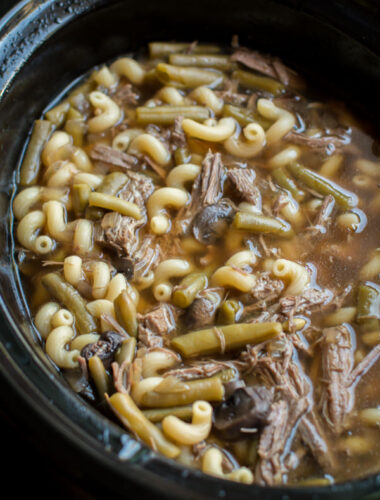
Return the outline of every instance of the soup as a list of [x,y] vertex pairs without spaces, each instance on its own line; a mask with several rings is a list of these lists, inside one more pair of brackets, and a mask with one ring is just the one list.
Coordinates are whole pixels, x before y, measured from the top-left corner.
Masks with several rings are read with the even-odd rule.
[[194,43],[150,43],[148,56],[123,57],[94,70],[36,120],[19,172],[18,192],[13,201],[18,262],[32,316],[48,357],[75,390],[157,452],[206,473],[230,480],[267,485],[322,485],[368,475],[380,470],[378,360],[380,353],[380,253],[377,247],[380,167],[377,144],[366,129],[342,104],[318,96],[299,75],[275,58],[242,48],[235,41],[232,49]]

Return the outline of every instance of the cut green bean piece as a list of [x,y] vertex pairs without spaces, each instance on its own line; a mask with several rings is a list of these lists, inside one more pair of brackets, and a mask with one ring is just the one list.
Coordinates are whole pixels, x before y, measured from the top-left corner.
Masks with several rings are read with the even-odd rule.
[[55,127],[59,127],[63,124],[66,119],[67,114],[70,108],[70,104],[68,101],[64,101],[46,112],[45,116],[47,120],[51,122]]
[[95,221],[101,219],[104,215],[104,211],[100,208],[87,206],[85,212],[85,218],[89,220]]
[[208,282],[207,277],[204,273],[192,273],[184,278],[181,282],[179,286],[175,288],[172,296],[172,300],[174,304],[182,308],[186,308],[190,306],[193,302],[197,295],[200,291],[206,288]]
[[41,167],[41,155],[44,147],[53,129],[53,126],[51,122],[46,120],[35,120],[33,130],[31,136],[20,170],[20,186],[28,186],[36,184],[37,182]]
[[265,322],[263,323],[243,323],[217,327],[196,331],[174,338],[171,344],[173,348],[185,357],[191,357],[209,354],[217,354],[224,350],[230,351],[248,344],[257,344],[276,337],[283,331],[281,323],[275,322]]
[[89,202],[89,196],[91,192],[91,187],[86,184],[74,184],[72,188],[72,199],[73,209],[76,217],[79,217],[84,214]]
[[198,400],[211,401],[221,401],[224,396],[224,388],[220,377],[214,375],[213,377],[188,381],[184,383],[186,387],[183,390],[175,392],[155,392],[154,390],[144,394],[141,402],[142,406],[150,408],[170,407],[179,406],[190,404]]
[[289,224],[284,220],[263,215],[245,212],[237,212],[234,219],[234,224],[237,229],[254,232],[257,233],[277,235],[281,237],[290,238],[294,236],[294,232]]
[[52,296],[65,306],[75,317],[75,324],[78,330],[81,334],[95,332],[97,331],[97,326],[94,318],[87,310],[85,301],[77,290],[63,279],[58,273],[48,273],[42,277],[42,282],[50,294]]
[[134,433],[147,444],[164,455],[170,458],[174,458],[180,454],[180,449],[167,439],[159,428],[147,419],[128,394],[122,393],[115,393],[109,398],[107,398],[109,405],[116,415],[127,428]]
[[136,339],[133,337],[124,340],[121,346],[116,353],[115,358],[118,364],[121,365],[124,363],[128,364],[128,365],[132,363],[134,359],[136,350]]
[[356,207],[358,202],[357,196],[353,193],[344,189],[332,181],[311,170],[304,167],[298,163],[294,162],[288,165],[288,168],[295,178],[299,180],[312,189],[325,196],[330,195],[334,198],[336,203],[345,210]]
[[74,146],[78,147],[82,147],[84,140],[84,136],[86,132],[86,125],[83,120],[73,119],[71,120],[67,120],[65,124],[64,130],[73,137],[73,142]]
[[121,189],[128,181],[128,177],[124,173],[120,172],[112,172],[104,177],[103,181],[96,190],[96,192],[116,196]]
[[223,115],[234,118],[239,124],[243,127],[252,123],[259,123],[264,129],[264,130],[268,129],[273,122],[270,121],[261,116],[259,113],[251,111],[247,109],[242,108],[228,104],[223,106]]
[[210,117],[208,108],[201,106],[159,106],[155,107],[138,107],[136,110],[136,117],[139,124],[145,125],[150,123],[166,125],[173,124],[176,118],[180,116],[198,121],[204,121]]
[[177,148],[174,153],[174,156],[176,165],[180,165],[188,163],[191,161],[191,154],[188,149],[189,148],[184,147],[182,148]]
[[193,53],[206,53],[208,54],[219,53],[221,49],[215,45],[197,44],[191,47],[192,43],[182,43],[160,42],[150,42],[149,45],[149,52],[151,58],[157,58],[167,56],[171,54],[187,51],[191,48]]
[[230,71],[237,68],[237,64],[231,61],[229,55],[201,54],[173,54],[169,56],[169,62],[171,65],[184,66],[191,66],[205,68],[213,68],[218,69],[224,71]]
[[380,319],[380,287],[374,283],[366,282],[365,284],[361,284],[358,288],[357,301],[357,315],[356,317],[358,322],[364,322],[368,320]]
[[226,383],[231,381],[232,380],[236,379],[237,375],[237,371],[232,368],[228,368],[220,371],[215,376],[219,377],[223,383]]
[[305,192],[300,189],[288,173],[285,168],[282,167],[275,169],[271,172],[274,179],[279,186],[286,190],[292,195],[295,200],[300,201],[304,200],[305,196]]
[[224,301],[219,310],[218,316],[218,320],[219,324],[226,325],[236,323],[240,316],[243,310],[243,305],[238,300],[234,299],[228,299]]
[[104,365],[100,358],[96,355],[91,357],[88,361],[88,366],[90,374],[94,382],[99,398],[103,401],[105,393],[110,393],[112,389],[111,381],[109,376],[105,369]]
[[179,406],[166,408],[162,408],[143,410],[143,413],[146,418],[152,422],[155,423],[161,422],[166,416],[173,415],[183,420],[187,421],[191,421],[192,417],[192,405],[186,405],[184,406]]
[[142,216],[141,212],[139,208],[135,203],[124,200],[115,196],[110,195],[102,193],[92,192],[89,197],[89,205],[121,213],[123,215],[129,216],[134,218],[140,220]]
[[126,331],[130,335],[134,337],[137,335],[138,324],[137,321],[137,315],[136,308],[135,304],[126,290],[123,290],[114,301],[114,306],[116,318],[117,320]]
[[165,85],[172,85],[181,88],[193,88],[204,85],[213,88],[215,88],[221,84],[224,79],[224,75],[220,72],[193,67],[183,67],[171,65],[163,63],[159,63],[156,68],[156,74],[161,83]]
[[271,78],[263,76],[258,75],[247,71],[237,70],[232,74],[232,78],[239,81],[242,86],[252,89],[256,89],[265,91],[277,96],[285,91],[285,86],[280,82]]

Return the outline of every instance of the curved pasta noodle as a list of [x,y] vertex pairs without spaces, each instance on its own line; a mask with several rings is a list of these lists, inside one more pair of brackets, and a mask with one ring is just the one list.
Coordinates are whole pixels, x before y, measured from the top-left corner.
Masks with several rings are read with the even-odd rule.
[[37,236],[37,232],[44,227],[47,219],[43,211],[36,210],[26,214],[18,224],[16,233],[19,243],[26,248],[40,254],[44,254],[48,253],[53,249],[54,243],[50,237],[45,235]]
[[301,151],[299,147],[291,145],[287,147],[275,155],[271,157],[268,161],[268,165],[272,168],[279,168],[284,167],[291,162],[296,160],[300,157]]
[[64,277],[67,282],[76,287],[83,276],[82,269],[82,260],[78,255],[73,255],[65,258],[63,268]]
[[74,336],[74,330],[69,326],[61,326],[52,330],[48,336],[46,342],[46,351],[49,356],[59,368],[64,368],[68,369],[77,368],[78,364],[77,358],[81,352],[78,350],[66,350],[66,345],[71,341]]
[[275,277],[279,278],[284,281],[288,285],[285,291],[285,295],[300,295],[309,286],[310,282],[310,276],[308,272],[305,267],[299,264],[289,260],[285,259],[277,259],[274,263],[272,269],[272,273]]
[[72,144],[72,138],[67,132],[61,131],[55,131],[47,142],[43,150],[41,155],[42,163],[46,166],[51,166],[52,162],[51,156],[58,150],[63,146],[70,144]]
[[107,66],[103,66],[99,71],[94,72],[93,77],[97,84],[109,89],[111,88],[118,83],[118,79],[110,70]]
[[91,266],[92,274],[92,295],[94,299],[100,299],[104,298],[107,292],[108,286],[110,282],[110,269],[108,264],[104,262],[96,262]]
[[175,106],[179,106],[184,105],[186,104],[186,100],[182,94],[175,88],[170,86],[166,86],[164,87],[163,87],[157,92],[155,97],[168,104]]
[[169,280],[175,277],[181,277],[190,273],[192,268],[191,264],[187,261],[182,259],[167,259],[158,265],[155,272],[155,278],[153,286],[153,294],[157,301],[168,301],[170,298],[172,293],[173,287]]
[[62,326],[72,326],[74,322],[74,318],[71,312],[66,309],[60,309],[52,316],[51,320],[51,324],[52,328],[56,328]]
[[229,473],[225,474],[222,467],[223,455],[221,451],[215,447],[210,447],[212,448],[207,449],[203,456],[202,461],[202,470],[204,473],[240,482],[247,484],[252,484],[254,478],[252,473],[247,467],[243,467],[236,469]]
[[153,192],[147,202],[147,207],[151,230],[155,234],[164,234],[170,229],[170,221],[167,215],[163,213],[166,207],[172,207],[178,209],[184,206],[188,201],[189,197],[188,193],[181,189],[169,187],[164,188],[160,188]]
[[380,162],[376,162],[361,158],[356,161],[355,165],[357,169],[358,169],[364,174],[371,177],[378,178],[380,177]]
[[76,224],[73,241],[73,249],[75,253],[83,255],[90,252],[93,246],[93,223],[86,219],[79,219]]
[[164,381],[163,377],[159,377],[155,376],[156,377],[149,377],[137,382],[132,384],[131,395],[136,404],[137,404],[139,407],[145,394],[152,391],[159,385]]
[[78,169],[76,167],[74,163],[66,161],[62,162],[54,163],[49,169],[46,174],[50,176],[49,177],[46,183],[49,188],[58,188],[65,187],[69,186],[72,182],[73,177],[78,173]]
[[41,198],[42,188],[38,186],[33,186],[24,189],[16,195],[13,201],[13,212],[15,216],[18,220],[22,219]]
[[158,377],[158,371],[170,368],[174,366],[179,363],[180,359],[176,353],[172,351],[161,349],[163,350],[156,350],[148,352],[142,359],[142,375],[144,378],[151,377]]
[[145,133],[140,135],[139,135],[133,139],[128,149],[128,153],[136,155],[143,154],[147,154],[157,163],[162,166],[165,166],[169,164],[171,159],[171,155],[162,142],[158,139],[150,134]]
[[234,119],[230,117],[222,118],[214,125],[202,124],[191,119],[184,119],[182,122],[182,127],[186,134],[192,137],[212,142],[220,142],[224,141],[230,137],[235,131],[236,127],[236,123]]
[[91,188],[95,189],[100,186],[104,178],[104,176],[103,175],[87,173],[84,173],[80,172],[82,173],[78,173],[74,176],[73,183],[76,184],[86,184],[90,186]]
[[61,307],[55,302],[47,302],[40,307],[37,312],[35,316],[34,321],[36,327],[40,334],[43,339],[46,339],[52,328],[51,323],[52,318]]
[[143,83],[145,76],[146,72],[145,71],[138,62],[131,58],[124,57],[118,59],[110,65],[110,70],[120,76],[124,76],[134,84],[139,85]]
[[166,178],[166,182],[167,186],[171,187],[185,190],[185,184],[191,181],[194,181],[201,171],[201,167],[198,165],[187,163],[189,164],[182,164],[177,166],[171,170]]
[[109,97],[103,93],[98,91],[94,91],[89,94],[89,100],[96,110],[100,110],[100,114],[92,118],[88,122],[88,129],[90,133],[101,133],[115,125],[121,118],[122,114],[118,105]]
[[178,443],[185,445],[193,445],[198,443],[207,438],[211,430],[212,422],[212,407],[207,401],[197,401],[193,403],[192,423],[187,423],[172,415],[165,417],[162,422],[162,427],[166,436]]
[[211,109],[216,115],[220,113],[223,109],[224,103],[223,99],[219,98],[212,89],[202,86],[195,89],[189,94],[189,98],[193,99],[197,102]]
[[46,216],[46,221],[47,229],[49,233],[52,237],[58,241],[68,242],[72,240],[72,235],[70,230],[69,232],[66,222],[66,213],[65,206],[60,202],[53,200],[44,203],[43,209]]
[[259,124],[253,123],[246,126],[243,130],[243,134],[246,140],[244,141],[236,134],[228,138],[224,143],[225,150],[231,154],[243,158],[251,158],[257,155],[263,148],[265,146],[266,138],[264,130]]
[[133,129],[128,129],[117,134],[113,140],[112,145],[113,148],[123,152],[127,151],[129,146],[134,139],[143,134],[145,130],[132,128]]
[[91,333],[92,334],[83,334],[78,336],[72,340],[71,345],[70,345],[72,350],[76,350],[81,351],[86,345],[91,344],[96,342],[100,339],[100,335]]
[[266,141],[269,146],[277,142],[293,128],[296,122],[293,114],[286,110],[278,107],[271,101],[267,99],[262,98],[257,101],[257,110],[264,117],[275,121],[266,132]]
[[254,251],[248,250],[245,250],[238,252],[233,255],[227,260],[226,265],[227,266],[242,268],[246,266],[250,266],[254,265],[257,261],[257,257]]
[[211,285],[214,287],[230,287],[235,288],[243,292],[249,292],[255,285],[257,280],[255,276],[251,274],[246,273],[241,269],[235,268],[228,265],[219,268],[215,271],[211,278]]

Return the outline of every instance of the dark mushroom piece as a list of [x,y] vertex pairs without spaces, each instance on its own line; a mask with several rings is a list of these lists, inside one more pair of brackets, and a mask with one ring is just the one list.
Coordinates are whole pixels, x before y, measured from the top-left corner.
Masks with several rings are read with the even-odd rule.
[[235,210],[230,201],[225,199],[223,199],[216,203],[205,207],[195,216],[193,223],[193,235],[198,241],[204,244],[214,244],[223,236],[229,225],[232,221],[235,214]]

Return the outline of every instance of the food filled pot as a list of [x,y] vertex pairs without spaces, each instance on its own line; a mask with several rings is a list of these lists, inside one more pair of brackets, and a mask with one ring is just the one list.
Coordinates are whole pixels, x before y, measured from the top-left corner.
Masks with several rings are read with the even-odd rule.
[[[112,176],[112,182],[126,176],[117,169],[133,169],[135,160],[144,155],[150,184],[161,177],[171,159],[158,125],[177,124],[168,111],[164,118],[155,99],[180,101],[178,114],[189,113],[182,122],[180,141],[193,138],[191,162],[184,159],[184,150],[176,166],[187,164],[184,182],[195,179],[202,167],[200,198],[205,207],[192,220],[192,249],[220,247],[232,221],[235,229],[287,238],[294,236],[291,224],[262,211],[255,190],[247,194],[241,184],[252,186],[255,181],[254,171],[243,162],[257,154],[256,143],[263,133],[268,144],[278,141],[278,129],[269,123],[278,120],[288,133],[296,127],[297,141],[290,153],[292,160],[299,158],[300,147],[308,147],[312,136],[302,135],[305,130],[302,111],[296,110],[298,122],[280,107],[285,104],[279,99],[275,107],[271,98],[283,94],[286,68],[275,59],[265,76],[256,77],[244,70],[253,69],[249,51],[236,50],[237,44],[280,57],[313,83],[313,88],[321,95],[343,100],[362,117],[376,125],[374,111],[380,100],[374,89],[379,80],[376,8],[372,3],[333,2],[325,13],[324,6],[306,2],[239,2],[238,4],[212,3],[206,6],[196,2],[178,7],[175,2],[132,4],[124,1],[20,2],[4,19],[0,27],[1,68],[0,134],[2,169],[2,265],[0,274],[1,302],[6,325],[1,333],[1,369],[8,389],[16,398],[14,412],[26,407],[31,416],[28,424],[36,436],[43,425],[45,448],[62,464],[68,475],[79,470],[83,480],[123,497],[133,485],[159,495],[177,498],[358,498],[377,492],[376,468],[368,467],[372,474],[369,477],[361,469],[357,481],[342,475],[341,483],[323,485],[276,486],[275,474],[265,479],[268,469],[262,469],[265,486],[259,484],[246,485],[206,475],[200,471],[170,460],[180,454],[179,448],[160,436],[152,447],[164,450],[161,456],[121,429],[104,402],[95,399],[95,407],[81,398],[70,388],[71,377],[63,377],[45,355],[38,335],[44,337],[41,318],[33,318],[39,333],[32,324],[31,309],[33,312],[44,303],[37,298],[39,290],[29,288],[35,267],[28,261],[28,252],[36,250],[51,257],[43,265],[52,266],[41,282],[56,300],[70,309],[54,319],[55,329],[52,332],[62,345],[62,336],[69,331],[72,290],[66,282],[78,284],[78,281],[64,269],[65,281],[54,266],[57,266],[57,253],[49,253],[52,239],[72,244],[55,211],[61,199],[51,191],[60,186],[52,158],[55,154],[50,126],[61,128],[60,113],[71,113],[64,132],[53,132],[64,138],[70,124],[73,127],[85,117],[86,131],[93,135],[90,159],[101,164],[92,178],[91,174],[74,170],[80,164],[85,172],[88,157],[75,157],[82,139],[75,128],[69,130],[76,142],[60,144],[66,162],[69,157],[74,169],[70,174],[80,176],[74,183],[77,203],[73,209],[80,216],[90,207],[87,224],[104,215],[103,209],[140,221],[147,202],[150,229],[156,237],[168,233],[173,213],[162,207],[186,208],[189,199],[173,174],[167,188],[146,187],[150,194],[141,203],[120,200],[104,189],[104,177]],[[263,257],[251,241],[246,252],[221,252],[207,257],[211,263],[217,260],[219,269],[213,268],[208,275],[191,273],[187,260],[172,262],[170,270],[158,264],[151,295],[141,294],[149,305],[152,295],[159,304],[168,302],[173,291],[174,305],[186,310],[190,294],[182,291],[196,288],[197,299],[216,309],[222,304],[219,323],[202,323],[194,309],[187,311],[185,322],[193,326],[172,340],[176,362],[180,354],[184,358],[219,354],[253,343],[259,344],[279,335],[281,339],[259,358],[278,360],[290,346],[284,332],[294,334],[300,324],[289,313],[287,327],[284,314],[276,316],[276,321],[258,320],[240,323],[249,309],[248,295],[257,282],[251,272],[245,269]],[[231,399],[217,374],[195,403],[199,415],[210,412],[211,406],[201,399],[218,404],[214,414],[215,429],[227,440],[237,440],[241,432],[256,432],[262,423],[275,417],[268,409],[274,395],[264,387],[235,387]],[[323,176],[315,175],[314,170],[292,161],[285,171],[307,190],[307,195],[315,200],[324,218],[317,218],[310,234],[317,228],[322,234],[336,204],[344,231],[361,232],[366,220],[356,195],[324,178],[341,160],[323,164]],[[99,342],[113,353],[119,348],[125,331],[131,334],[138,327],[123,313],[134,308],[126,293],[115,296],[115,316],[104,311],[96,301],[106,296],[94,288],[95,276],[104,276],[104,262],[96,269],[89,267],[92,290],[83,286],[80,293],[88,299],[87,304],[78,300],[73,308],[76,327],[81,334],[91,334],[96,330],[95,318],[112,326],[119,335],[102,326],[101,337],[93,338],[91,346]],[[269,251],[262,271],[262,284],[278,288],[279,295],[300,296],[298,289],[315,285],[315,270],[290,263],[292,249],[280,244],[286,258],[270,259]],[[351,326],[341,328],[332,312],[326,320],[321,351],[334,355],[337,345],[341,350],[338,358],[348,365],[352,380],[371,369],[376,360],[378,347],[353,360],[355,344]],[[345,313],[372,330],[362,330],[373,347],[379,293],[375,275],[364,266],[355,307],[346,307]],[[115,73],[122,75],[126,59],[118,59],[122,54],[141,54],[141,49],[152,41],[164,42],[149,45],[159,63],[140,66],[128,59],[128,67],[134,75],[127,77],[138,87],[143,70],[145,82],[157,78],[163,87],[159,98],[144,92],[131,95],[131,86],[120,87],[112,83]],[[140,126],[146,126],[149,133],[128,137],[128,154],[124,150],[126,127],[115,130],[112,145],[119,154],[117,160],[107,144],[108,137],[97,135],[118,124],[122,115],[116,102],[128,91],[128,99],[146,99],[136,111]],[[229,72],[242,88],[261,88],[262,94],[232,92],[234,99],[256,103],[261,117],[254,120],[240,113],[236,100],[231,103],[224,101],[223,116],[219,122],[207,121],[209,108],[216,114],[226,82],[221,72]],[[32,204],[15,198],[16,184],[33,190],[39,171],[34,170],[33,156],[43,140],[42,162],[48,170],[43,211],[28,213]],[[186,67],[197,44],[186,44],[173,54],[169,40],[192,42],[194,39],[212,52],[216,46],[228,47],[233,37],[235,50],[233,58],[211,55],[204,70],[190,71]],[[301,203],[305,194],[285,177],[279,151],[268,160],[276,173],[270,181],[258,176],[268,191],[276,191],[273,181]],[[321,399],[327,421],[333,432],[343,426],[339,406],[349,409],[352,396],[348,382],[342,391],[341,401],[326,398],[322,389]],[[146,417],[156,407],[160,407],[165,391],[153,389],[164,382],[147,365],[144,378],[155,384],[150,391],[132,397],[140,402]],[[219,152],[202,150],[202,142],[222,142],[235,163],[228,170],[227,197],[220,190],[210,189],[207,179],[218,177],[216,184],[223,184],[225,177]],[[56,365],[64,370],[76,367],[77,360],[47,339],[46,350]],[[115,415],[124,417],[124,407],[135,412],[134,404],[122,389],[108,399]],[[346,146],[351,127],[336,131],[336,123],[326,127],[334,150]],[[105,372],[103,365],[90,362],[95,347],[81,346],[80,354],[91,374]],[[167,437],[173,434],[172,440],[185,445],[199,444],[201,439],[184,441],[180,429],[189,429],[176,421],[177,431],[174,436],[172,426],[165,431],[165,419],[173,415],[167,412],[162,424]],[[98,86],[76,94],[74,82],[97,67],[95,74],[90,73]],[[378,153],[374,141],[369,160],[360,166],[373,184]],[[112,259],[113,276],[119,270],[127,279],[132,279],[133,268],[126,258],[121,264],[119,256]],[[258,411],[247,421],[237,415],[237,427],[229,425],[236,406],[251,414],[253,406]],[[36,217],[46,217],[49,236],[35,237]],[[325,375],[334,372],[336,390],[340,382],[338,368],[328,360],[322,368]],[[184,92],[200,104],[205,97],[208,106],[183,106]],[[168,276],[183,277],[182,285],[168,292]],[[340,446],[363,446],[352,438],[350,429]],[[185,393],[195,380],[180,382],[176,391]],[[336,276],[343,277],[351,259],[339,264]],[[36,120],[27,150],[22,160],[27,136]],[[83,94],[98,112],[89,113]],[[235,137],[241,126],[248,142]],[[129,181],[141,182],[140,174],[129,174]],[[277,200],[276,211],[282,214],[284,199]],[[323,288],[314,288],[313,300],[325,292]],[[351,293],[348,283],[340,297],[344,300]],[[288,458],[302,461],[303,449]],[[74,243],[78,248],[84,243],[74,231]],[[370,251],[370,239],[362,240],[364,252]],[[366,189],[362,175],[357,181],[359,191]],[[153,319],[145,314],[143,328],[148,328]],[[246,363],[246,357],[234,359],[235,367]],[[225,287],[238,290],[237,300],[233,292],[223,293]],[[178,406],[178,394],[166,406]],[[112,360],[107,358],[103,364],[109,371]],[[211,450],[219,455],[220,440]],[[283,405],[277,401],[274,410],[283,411]],[[195,65],[202,63],[202,56],[194,57]],[[325,137],[317,136],[317,150]],[[253,482],[245,468],[245,482]],[[87,196],[89,207],[79,204]],[[136,288],[145,290],[142,278]],[[311,106],[318,115],[319,104]],[[273,79],[273,70],[282,82]],[[142,438],[139,426],[133,429]],[[111,73],[103,64],[110,62]],[[193,90],[207,87],[209,92]],[[365,418],[371,420],[373,414],[366,413]],[[11,225],[18,231],[16,240]],[[67,88],[74,89],[74,94],[67,93]],[[301,328],[308,322],[301,318]],[[263,254],[267,246],[261,241]],[[270,378],[270,370],[262,373]]]

